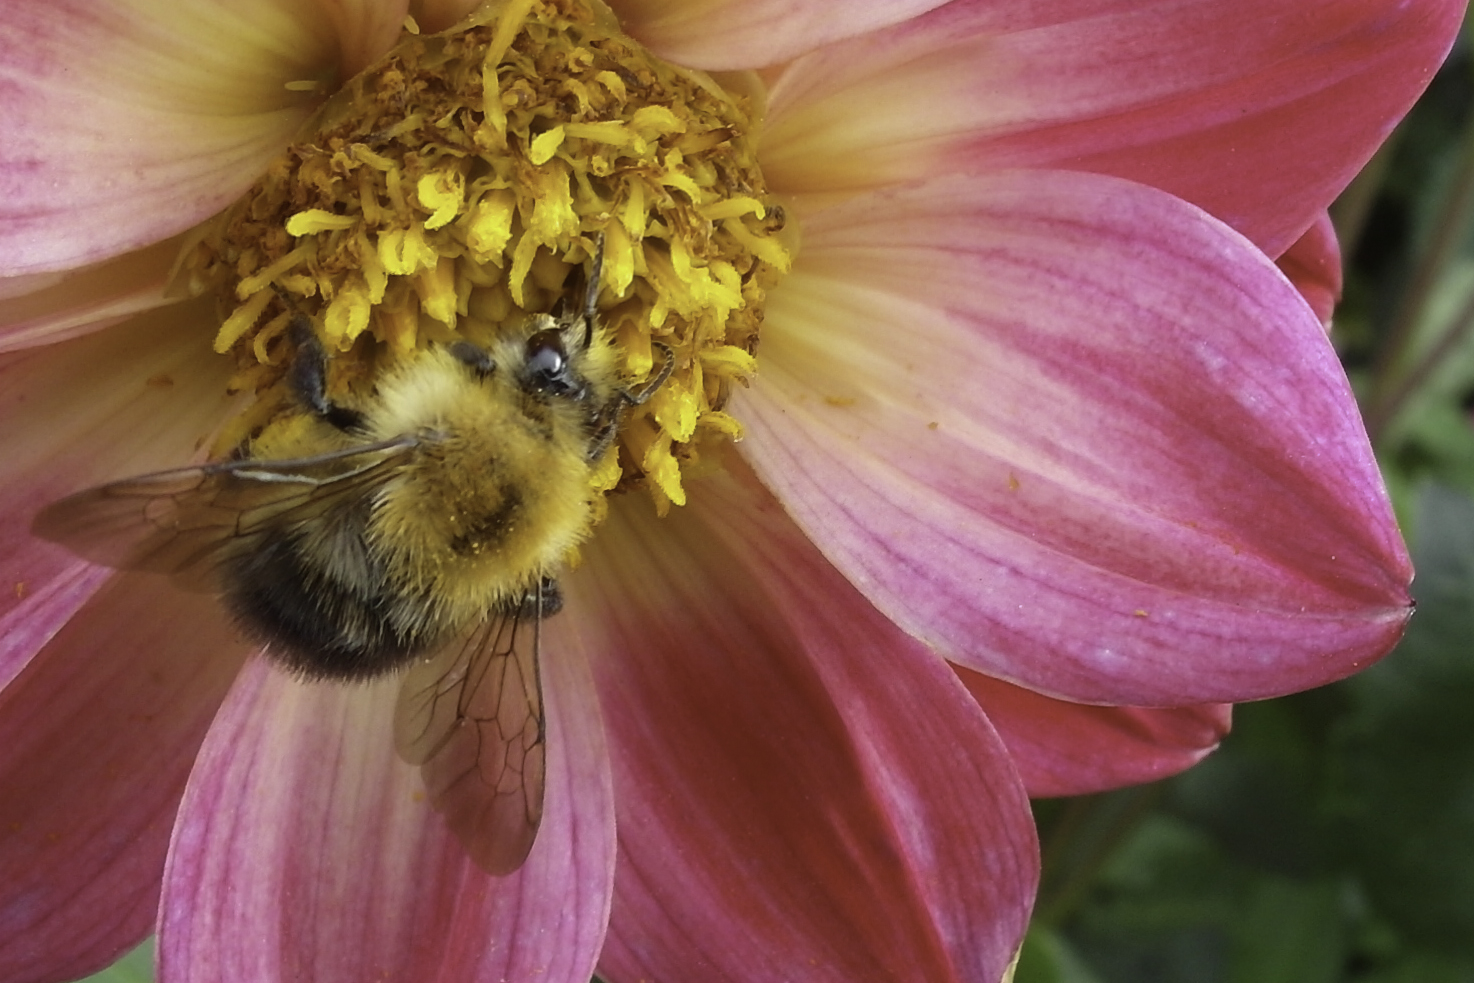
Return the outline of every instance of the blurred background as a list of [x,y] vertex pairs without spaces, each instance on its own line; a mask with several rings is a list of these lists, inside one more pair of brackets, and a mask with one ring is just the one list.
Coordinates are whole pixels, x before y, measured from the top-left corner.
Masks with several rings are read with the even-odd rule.
[[[1346,261],[1346,287],[1331,333],[1356,390],[1417,566],[1418,611],[1400,648],[1387,660],[1358,677],[1317,691],[1236,708],[1234,731],[1205,763],[1173,780],[1098,796],[1036,802],[1045,862],[1036,918],[1014,983],[1474,983],[1474,72],[1466,33],[1418,106],[1332,210]],[[93,981],[143,983],[151,979],[152,945],[145,945]]]

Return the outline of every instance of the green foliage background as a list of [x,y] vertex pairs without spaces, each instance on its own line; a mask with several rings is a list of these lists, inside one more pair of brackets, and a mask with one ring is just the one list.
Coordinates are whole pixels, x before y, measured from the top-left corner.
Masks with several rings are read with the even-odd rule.
[[[1092,797],[1036,803],[1046,864],[1038,909],[1014,983],[1474,983],[1474,112],[1474,82],[1467,43],[1461,43],[1414,112],[1333,211],[1347,258],[1347,284],[1332,332],[1359,397],[1416,560],[1418,612],[1400,649],[1366,673],[1329,688],[1236,709],[1234,731],[1216,753],[1192,771],[1164,783]],[[151,943],[91,980],[101,983],[146,983],[151,977]]]

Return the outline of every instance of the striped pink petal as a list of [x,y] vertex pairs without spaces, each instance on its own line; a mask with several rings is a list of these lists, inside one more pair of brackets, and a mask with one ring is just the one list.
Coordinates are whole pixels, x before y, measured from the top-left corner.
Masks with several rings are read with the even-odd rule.
[[1328,213],[1322,213],[1315,223],[1286,251],[1277,258],[1277,264],[1308,302],[1324,326],[1329,329],[1335,308],[1342,294],[1342,267],[1339,243]]
[[841,9],[830,0],[611,0],[623,29],[661,56],[684,65],[711,70],[751,69],[777,64],[827,44],[898,23],[941,5],[945,0],[846,0]]
[[0,10],[0,133],[0,276],[51,271],[88,264],[157,242],[196,224],[242,194],[333,86],[388,48],[404,19],[404,0],[247,0],[224,4],[206,0],[60,0],[43,4],[3,0]]
[[1086,703],[1175,706],[1263,697],[1318,685],[1364,667],[1392,647],[1408,615],[1408,561],[1346,379],[1317,319],[1279,271],[1243,238],[1190,205],[1146,187],[1093,174],[1033,171],[951,180],[865,198],[812,217],[795,271],[769,303],[758,382],[733,402],[750,431],[743,453],[830,559],[898,623],[958,663],[1051,695]]
[[254,980],[263,983],[309,979],[323,983],[368,980],[582,982],[590,977],[605,931],[612,887],[614,848],[612,796],[595,695],[578,651],[558,650],[544,660],[549,729],[548,785],[542,828],[527,864],[513,876],[497,879],[476,868],[429,804],[416,771],[398,760],[393,749],[392,723],[398,680],[391,678],[369,685],[303,684],[259,661],[246,669],[211,732],[190,782],[172,842],[160,926],[160,983]]
[[[195,754],[244,652],[209,598],[180,595],[165,579],[136,575],[113,578],[47,641],[17,630],[0,638],[0,666],[22,664],[0,693],[0,876],[0,979],[71,979],[102,968],[153,929],[170,826]],[[35,594],[21,618],[49,622],[46,606],[65,608],[96,585],[96,576],[83,573],[68,589]],[[12,646],[27,648],[44,641],[38,652],[9,652]]]
[[1214,750],[1230,729],[1231,707],[1223,703],[1179,708],[1154,708],[1094,706],[1064,702],[958,667],[957,673],[997,729],[1015,763],[1031,798],[1088,794],[1161,779],[1182,772]]
[[15,291],[5,296],[0,312],[0,353],[55,343],[112,326],[129,318],[173,302],[164,296],[169,275],[178,254],[179,242],[175,238],[92,266],[63,273],[39,274],[0,281],[0,288],[13,287]]
[[771,185],[789,193],[829,195],[960,171],[975,173],[1014,167],[1069,168],[1112,174],[1149,184],[1193,202],[1238,229],[1273,257],[1292,245],[1349,181],[1415,100],[1455,37],[1466,5],[1460,0],[1309,0],[1287,7],[1278,0],[1150,0],[1073,0],[1045,4],[1019,0],[956,0],[930,14],[814,53],[787,67],[774,83],[761,155]]
[[410,0],[409,13],[415,20],[422,33],[432,33],[448,29],[471,13],[479,4],[481,0]]
[[209,334],[200,331],[201,305],[179,305],[111,329],[58,344],[0,354],[0,452],[0,586],[0,617],[75,564],[72,555],[61,547],[35,539],[29,531],[33,516],[44,505],[73,492],[106,481],[187,463],[201,454],[211,429],[224,417],[228,404],[224,390],[230,367],[209,352]]
[[753,480],[720,476],[693,486],[693,505],[658,520],[643,501],[622,501],[566,587],[582,613],[610,735],[618,806],[620,849],[614,913],[599,975],[612,983],[646,980],[969,981],[996,983],[1020,943],[1038,874],[1032,820],[1012,763],[979,708],[940,659],[891,625],[827,564]]

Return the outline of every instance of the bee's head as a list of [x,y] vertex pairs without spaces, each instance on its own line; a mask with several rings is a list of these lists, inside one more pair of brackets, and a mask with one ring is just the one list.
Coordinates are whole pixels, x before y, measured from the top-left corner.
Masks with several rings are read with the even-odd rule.
[[587,350],[590,332],[585,317],[568,323],[553,322],[553,326],[541,328],[530,335],[525,344],[519,382],[525,391],[578,400],[584,395],[587,385],[582,375],[576,368],[579,356]]
[[597,313],[597,302],[600,289],[603,258],[603,233],[598,236],[592,264],[585,289],[582,309],[575,315],[564,314],[556,319],[544,314],[536,330],[527,339],[519,382],[526,391],[573,399],[582,399],[587,393],[587,383],[577,366],[592,346]]
[[535,314],[527,325],[529,332],[519,352],[514,341],[494,345],[495,356],[467,342],[458,342],[450,346],[450,353],[484,380],[500,369],[511,373],[519,387],[526,393],[580,401],[588,396],[589,384],[584,373],[586,357],[593,346],[603,259],[603,237],[599,234],[581,308],[577,313]]
[[591,331],[586,327],[584,318],[559,319],[543,314],[535,317],[529,326],[530,332],[521,343],[514,337],[495,343],[491,352],[465,341],[457,341],[445,350],[483,383],[499,373],[508,373],[519,389],[529,394],[578,400],[586,394],[587,384],[580,366],[591,339]]

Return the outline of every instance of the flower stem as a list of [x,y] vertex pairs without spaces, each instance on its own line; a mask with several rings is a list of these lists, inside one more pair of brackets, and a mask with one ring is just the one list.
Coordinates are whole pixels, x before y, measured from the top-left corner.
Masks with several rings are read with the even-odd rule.
[[1042,924],[1060,924],[1083,902],[1101,870],[1121,843],[1131,834],[1160,798],[1164,785],[1159,783],[1071,800],[1052,829],[1043,850],[1043,874],[1035,920]]
[[1474,325],[1474,291],[1470,291],[1469,296],[1456,314],[1448,320],[1439,333],[1437,341],[1432,344],[1413,367],[1400,380],[1387,396],[1367,412],[1366,422],[1369,435],[1374,444],[1378,442],[1383,432],[1409,398],[1415,394],[1440,363],[1466,339]]
[[[1466,127],[1457,154],[1452,177],[1444,194],[1437,220],[1394,312],[1386,338],[1373,365],[1372,385],[1367,397],[1366,420],[1374,444],[1422,378],[1432,367],[1426,358],[1410,373],[1399,380],[1397,370],[1414,340],[1417,326],[1424,318],[1441,275],[1457,252],[1474,213],[1474,127]],[[1445,328],[1444,336],[1429,349],[1441,357],[1466,329],[1467,316],[1463,312]]]

